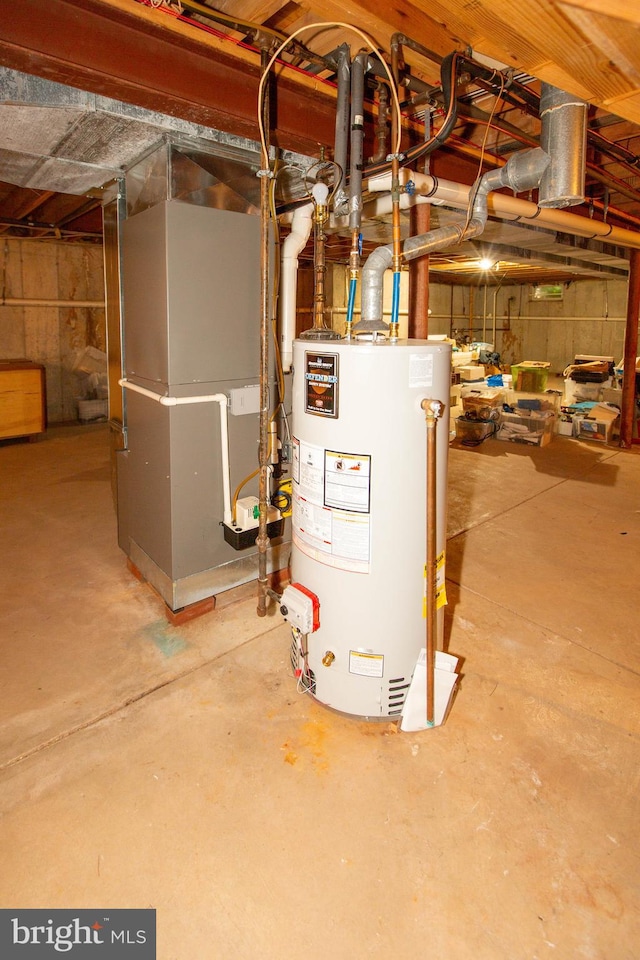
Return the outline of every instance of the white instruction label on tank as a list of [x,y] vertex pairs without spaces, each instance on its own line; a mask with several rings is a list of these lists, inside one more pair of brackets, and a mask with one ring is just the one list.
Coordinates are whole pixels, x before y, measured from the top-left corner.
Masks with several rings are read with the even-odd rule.
[[317,561],[332,567],[357,573],[368,573],[370,554],[370,524],[368,515],[350,514],[311,504],[294,493],[292,517],[292,535],[293,541],[299,550]]
[[370,530],[369,517],[367,516],[333,510],[332,515],[332,552],[335,558],[344,565],[351,560],[350,565],[344,568],[368,572],[368,567],[370,544]]
[[433,387],[434,359],[434,354],[421,354],[410,354],[409,363],[409,387]]
[[323,553],[331,553],[332,547],[332,514],[331,510],[316,505],[299,496],[295,496],[293,506],[294,536],[299,545],[304,543]]
[[321,447],[293,439],[293,470],[292,535],[294,543],[302,552],[324,564],[357,573],[368,573],[370,562],[370,489],[371,457],[367,455],[344,454],[326,450]]
[[324,448],[303,442],[294,441],[294,464],[293,477],[299,488],[298,493],[309,503],[324,504]]
[[348,454],[327,450],[325,454],[325,481],[324,502],[326,506],[340,508],[368,514],[370,507],[370,491],[371,457],[367,455]]
[[384,655],[352,650],[349,653],[349,673],[358,675],[378,678],[382,678],[384,674]]

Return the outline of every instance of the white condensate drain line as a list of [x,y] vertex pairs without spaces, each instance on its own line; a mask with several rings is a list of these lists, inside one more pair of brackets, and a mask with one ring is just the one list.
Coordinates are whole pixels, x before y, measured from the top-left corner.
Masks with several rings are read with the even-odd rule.
[[215,402],[219,404],[220,413],[221,445],[223,485],[224,522],[230,524],[232,520],[230,485],[228,427],[228,419],[227,415],[228,399],[226,395],[221,393],[201,396],[179,397],[171,397],[162,395],[133,383],[125,378],[118,380],[120,386],[153,400],[164,406],[174,406],[188,404]]

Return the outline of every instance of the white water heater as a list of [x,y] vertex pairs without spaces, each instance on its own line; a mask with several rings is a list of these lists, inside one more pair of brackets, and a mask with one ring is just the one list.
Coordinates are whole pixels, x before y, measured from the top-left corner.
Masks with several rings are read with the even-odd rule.
[[[320,702],[340,712],[370,719],[395,718],[401,713],[420,649],[425,646],[426,480],[426,426],[423,399],[440,400],[445,407],[436,425],[437,473],[437,536],[439,605],[444,603],[444,559],[451,350],[448,344],[418,340],[393,343],[382,339],[375,341],[294,341],[293,391],[293,485],[291,586],[283,597],[283,614],[292,606],[292,664],[301,685]],[[441,639],[444,617],[439,609],[438,630]]]

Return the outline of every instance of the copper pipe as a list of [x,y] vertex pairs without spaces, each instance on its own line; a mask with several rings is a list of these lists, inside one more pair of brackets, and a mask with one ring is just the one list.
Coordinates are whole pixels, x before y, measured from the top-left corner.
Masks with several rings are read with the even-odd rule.
[[[412,261],[409,266],[409,327],[408,334],[409,338],[424,339],[428,338],[429,322],[429,254]],[[417,204],[410,209],[411,236],[429,233],[431,226],[431,204]]]
[[[391,190],[392,206],[392,263],[394,278],[394,284],[399,282],[398,277],[401,271],[402,257],[402,249],[401,228],[400,207],[399,156],[395,153],[392,158],[392,186]],[[392,309],[392,318],[389,328],[389,336],[391,340],[397,340],[399,326],[397,318]],[[394,286],[394,303],[399,288]]]
[[381,80],[377,83],[378,95],[378,112],[375,130],[375,135],[377,146],[374,154],[371,158],[370,162],[375,163],[385,160],[388,154],[387,137],[387,130],[389,110],[389,91],[386,83]]
[[314,291],[313,314],[313,330],[322,330],[326,328],[325,318],[326,312],[326,294],[325,290],[326,270],[326,249],[324,227],[327,217],[327,208],[323,205],[317,204],[314,213]]
[[638,351],[638,326],[640,310],[640,251],[633,249],[630,253],[630,267],[628,285],[627,316],[625,333],[624,356],[624,367],[621,408],[620,446],[627,449],[631,447],[632,443],[635,401],[636,367],[636,359]]
[[[429,324],[429,270],[430,258],[428,254],[409,263],[409,317],[408,338],[424,339],[428,338]],[[431,228],[431,204],[417,204],[411,208],[410,219],[411,236],[420,236],[428,233]],[[428,140],[431,134],[431,118],[428,108],[425,112],[424,129],[424,139]],[[427,175],[430,169],[430,159],[428,155],[424,160],[423,171]]]
[[437,624],[436,582],[437,570],[437,467],[436,428],[437,420],[443,411],[443,404],[439,401],[424,399],[421,404],[425,412],[426,424],[426,665],[426,720],[429,727],[434,726],[435,714],[435,659]]
[[[264,128],[267,133],[266,151],[263,160],[264,169],[260,170],[261,252],[261,306],[260,329],[260,369],[259,374],[260,388],[259,433],[259,522],[256,543],[258,550],[258,592],[257,615],[262,618],[266,615],[268,582],[267,569],[267,554],[269,539],[267,530],[269,450],[268,434],[269,426],[269,384],[268,380],[269,362],[268,354],[269,332],[269,243],[270,209],[269,199],[271,172],[269,168],[269,145],[268,141],[269,119],[269,83],[268,78],[265,87],[263,106]],[[262,69],[265,70],[270,57],[266,51],[261,52]]]

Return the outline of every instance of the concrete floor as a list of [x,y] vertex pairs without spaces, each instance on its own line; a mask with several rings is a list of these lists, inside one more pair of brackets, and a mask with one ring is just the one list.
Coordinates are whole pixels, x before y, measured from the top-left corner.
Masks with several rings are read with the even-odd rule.
[[156,907],[159,960],[294,960],[427,957],[436,960],[636,960],[640,943],[638,819],[640,633],[636,593],[640,563],[639,455],[563,439],[535,451],[491,440],[475,450],[452,446],[449,518],[447,643],[464,660],[459,691],[445,726],[418,734],[402,734],[391,724],[368,724],[334,715],[297,692],[288,667],[289,630],[277,614],[261,621],[245,588],[224,596],[217,610],[181,627],[169,627],[157,596],[130,575],[116,543],[106,425],[52,429],[43,442],[0,444],[2,546],[0,797],[0,907]]

